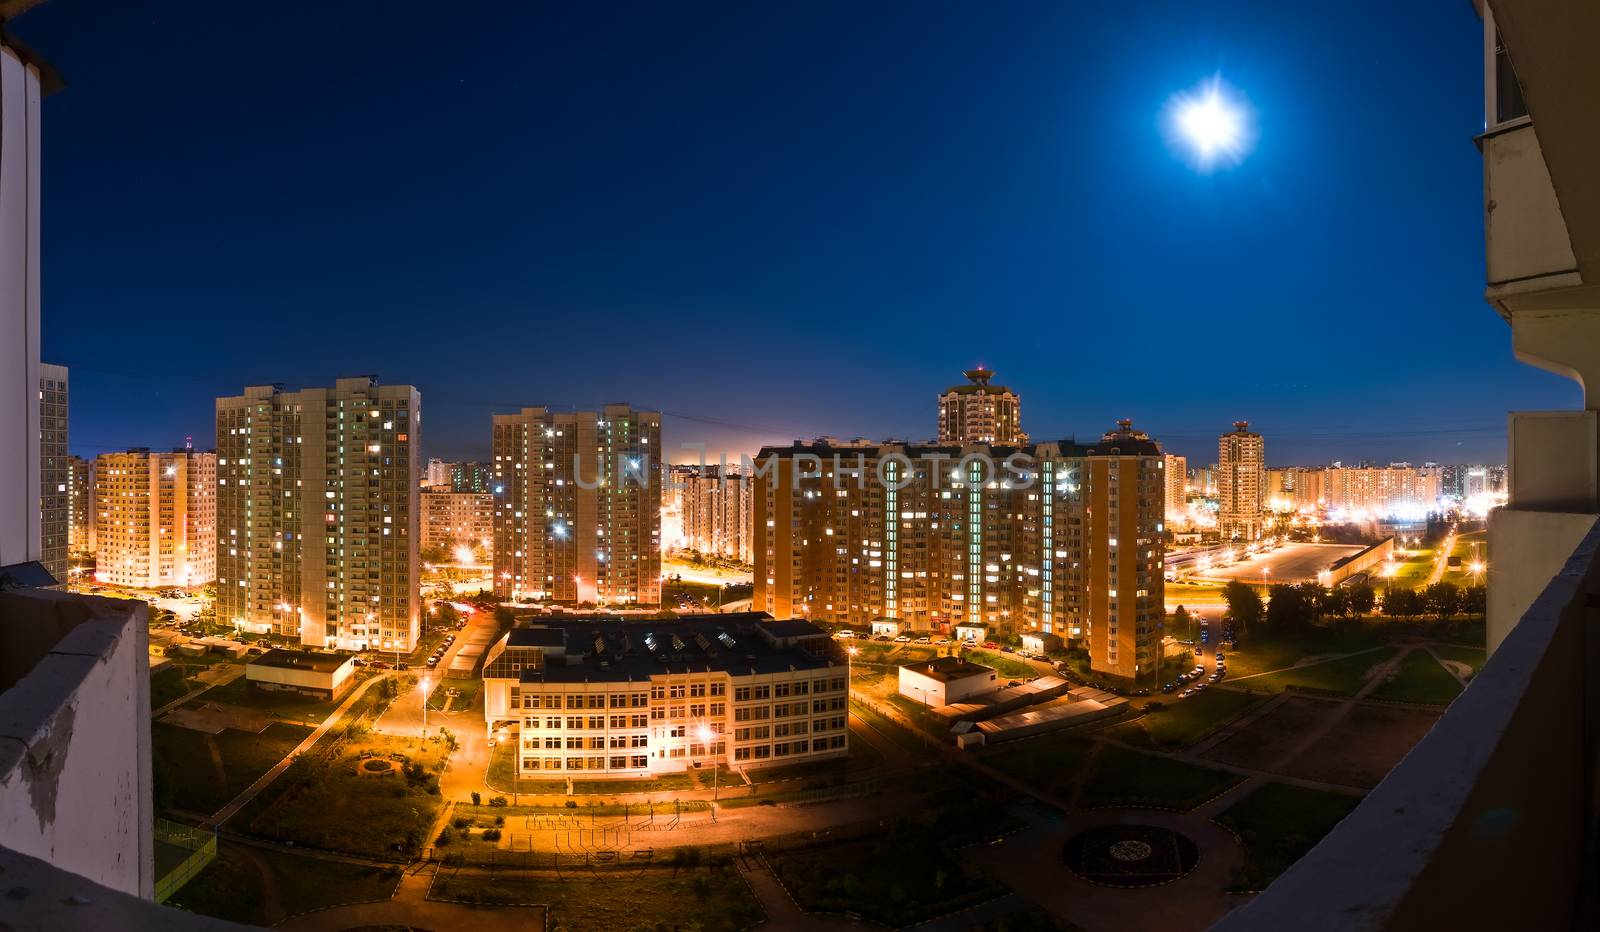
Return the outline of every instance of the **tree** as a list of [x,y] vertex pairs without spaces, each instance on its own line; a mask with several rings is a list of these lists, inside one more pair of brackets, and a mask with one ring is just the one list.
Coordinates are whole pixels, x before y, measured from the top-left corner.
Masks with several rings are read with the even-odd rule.
[[1336,587],[1324,592],[1321,597],[1321,610],[1324,617],[1339,620],[1347,619],[1350,614],[1350,595],[1344,588]]
[[1260,623],[1264,616],[1264,607],[1261,597],[1254,587],[1236,580],[1230,580],[1224,588],[1223,594],[1228,606],[1227,614],[1237,628],[1236,634],[1241,634],[1247,631],[1252,623]]
[[1413,619],[1425,610],[1424,600],[1419,594],[1410,588],[1392,586],[1385,589],[1382,608],[1383,614],[1390,617],[1404,619]]
[[1422,600],[1427,610],[1435,614],[1440,622],[1444,622],[1461,610],[1462,598],[1460,588],[1455,584],[1445,580],[1428,586],[1422,593]]
[[1461,610],[1464,614],[1479,615],[1486,613],[1486,587],[1479,585],[1465,587],[1462,591],[1462,599]]
[[1302,587],[1285,584],[1274,584],[1269,589],[1266,616],[1267,625],[1275,634],[1308,627],[1314,618],[1315,607],[1309,594]]
[[1309,614],[1309,621],[1320,621],[1324,611],[1327,593],[1319,583],[1311,581],[1299,584],[1295,587]]
[[1350,610],[1358,616],[1371,614],[1376,604],[1376,591],[1370,583],[1364,582],[1347,588],[1347,597]]
[[1190,622],[1190,616],[1185,607],[1180,604],[1174,611],[1172,623],[1173,631],[1186,631]]

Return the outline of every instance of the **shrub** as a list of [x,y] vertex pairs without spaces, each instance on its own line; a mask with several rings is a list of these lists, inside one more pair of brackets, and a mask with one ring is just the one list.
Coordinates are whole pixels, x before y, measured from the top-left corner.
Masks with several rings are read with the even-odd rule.
[[471,820],[465,817],[458,817],[453,820],[454,827],[458,829],[466,829],[471,824]]
[[565,804],[565,808],[574,809],[578,808],[577,801],[568,799]]
[[453,839],[453,835],[451,827],[447,826],[441,830],[435,842],[439,846],[446,846],[450,844]]
[[489,802],[490,807],[499,808],[503,808],[508,806],[508,800],[503,796],[497,796],[492,798]]
[[502,815],[497,815],[494,820],[497,827],[505,825],[505,817]]
[[492,842],[500,840],[502,836],[500,829],[496,828],[487,828],[480,833],[483,840]]

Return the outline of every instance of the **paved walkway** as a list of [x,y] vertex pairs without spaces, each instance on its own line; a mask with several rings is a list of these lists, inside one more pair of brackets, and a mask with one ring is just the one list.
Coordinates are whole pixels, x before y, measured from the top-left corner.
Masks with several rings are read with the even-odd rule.
[[280,761],[255,781],[231,801],[202,823],[203,829],[215,829],[223,825],[277,778],[302,754],[316,743],[320,738],[341,721],[355,702],[377,683],[390,678],[393,674],[384,674],[370,678],[353,690],[341,705]]

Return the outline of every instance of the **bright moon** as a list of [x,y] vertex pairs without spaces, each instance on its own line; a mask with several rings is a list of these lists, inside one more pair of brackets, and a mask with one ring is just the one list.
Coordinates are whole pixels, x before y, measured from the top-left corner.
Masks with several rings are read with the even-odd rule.
[[1219,80],[1213,79],[1196,90],[1175,95],[1168,105],[1170,127],[1199,170],[1208,171],[1220,162],[1235,164],[1242,160],[1252,142],[1246,109],[1225,92]]

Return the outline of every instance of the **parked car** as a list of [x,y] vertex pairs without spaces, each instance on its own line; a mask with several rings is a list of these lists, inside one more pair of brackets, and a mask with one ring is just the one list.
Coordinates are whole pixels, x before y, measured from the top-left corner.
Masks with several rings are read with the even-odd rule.
[[927,645],[932,643],[930,637],[925,636],[916,637],[913,643],[921,645]]
[[1179,695],[1180,698],[1186,698],[1194,694],[1195,690],[1191,688],[1192,689],[1184,689]]
[[1162,690],[1163,694],[1170,694],[1175,690],[1176,684],[1170,682],[1162,685]]
[[909,643],[912,638],[908,635],[899,635],[892,640],[897,643]]
[[999,647],[998,643],[993,641],[985,641],[982,646],[986,649],[994,650]]

